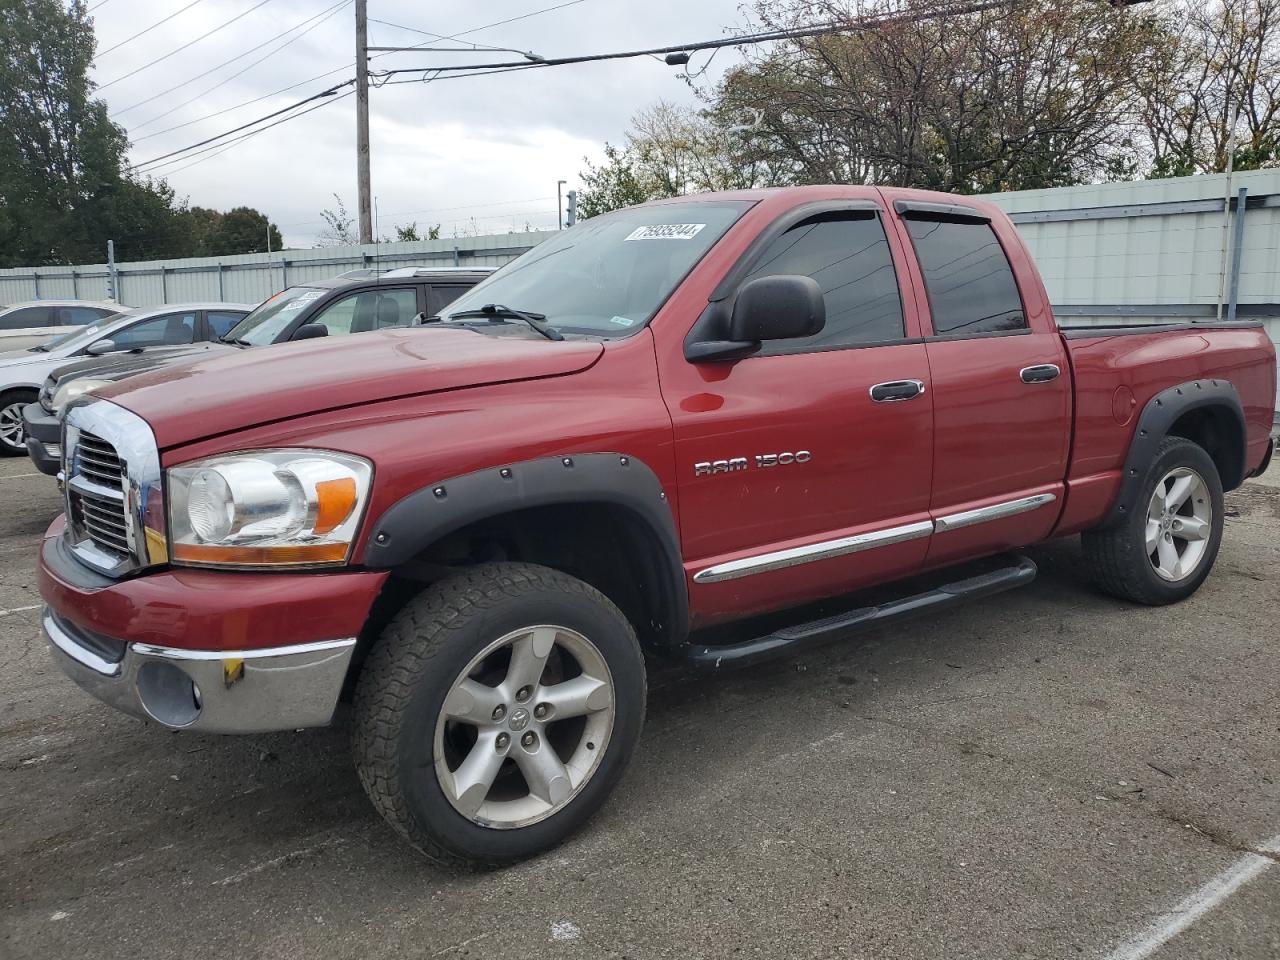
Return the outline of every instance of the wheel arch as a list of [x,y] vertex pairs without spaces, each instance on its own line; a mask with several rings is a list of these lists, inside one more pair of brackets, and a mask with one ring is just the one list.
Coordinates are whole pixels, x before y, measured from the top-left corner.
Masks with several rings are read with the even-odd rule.
[[466,566],[501,558],[539,563],[579,577],[604,593],[624,611],[647,647],[669,648],[683,642],[688,629],[688,599],[675,521],[659,478],[646,463],[625,453],[593,453],[545,458],[495,467],[434,483],[400,499],[370,525],[363,558],[365,567],[398,571],[416,580],[430,582]]
[[1158,393],[1148,401],[1138,419],[1125,462],[1120,490],[1102,526],[1110,526],[1121,522],[1136,509],[1145,468],[1154,456],[1162,440],[1169,436],[1182,437],[1202,447],[1217,466],[1223,488],[1228,491],[1240,486],[1247,474],[1247,427],[1239,395],[1232,382],[1222,379],[1201,379],[1174,385]]

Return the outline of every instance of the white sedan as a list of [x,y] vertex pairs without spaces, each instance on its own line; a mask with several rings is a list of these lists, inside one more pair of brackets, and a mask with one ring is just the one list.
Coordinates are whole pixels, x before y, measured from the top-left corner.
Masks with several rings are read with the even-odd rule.
[[24,406],[37,400],[40,387],[50,372],[76,358],[119,352],[141,351],[157,347],[171,347],[219,339],[254,308],[252,304],[210,302],[123,310],[88,325],[71,330],[28,349],[0,353],[0,455],[23,455],[27,453],[23,433],[22,411]]

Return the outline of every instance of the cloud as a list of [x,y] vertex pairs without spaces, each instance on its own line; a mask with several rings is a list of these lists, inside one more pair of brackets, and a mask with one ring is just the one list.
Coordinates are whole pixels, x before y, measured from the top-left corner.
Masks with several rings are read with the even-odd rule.
[[[634,112],[660,97],[684,103],[696,99],[675,68],[645,58],[383,87],[370,91],[373,180],[383,234],[408,221],[445,224],[444,234],[471,224],[495,231],[554,226],[556,180],[575,185],[585,155],[598,156],[605,140],[620,141]],[[231,58],[332,6],[325,0],[275,0],[189,49],[110,87],[101,94],[135,142],[131,155],[136,163],[157,157],[271,112],[350,76],[355,52],[350,4],[282,50],[278,40],[208,76],[133,110],[124,109]],[[319,210],[332,206],[334,192],[355,210],[354,97],[347,97],[245,141],[220,155],[208,154],[156,170],[194,204],[224,208],[245,203],[263,210],[279,224],[289,245],[310,246],[320,228]],[[736,0],[650,0],[641,6],[626,0],[586,0],[566,8],[467,35],[466,40],[560,56],[663,45],[721,36],[740,21]],[[95,76],[101,84],[123,75],[251,8],[258,0],[210,0],[100,59]],[[556,0],[503,0],[481,4],[450,0],[425,5],[407,0],[371,0],[370,18],[447,34],[549,7]],[[140,0],[115,0],[94,15],[102,50],[161,18],[154,4]],[[511,53],[481,52],[474,54],[401,53],[378,56],[373,69],[510,58]],[[143,140],[138,139],[332,70],[333,76],[208,120]],[[432,44],[427,37],[374,22],[370,27],[370,45]],[[709,78],[735,61],[737,53],[723,51]],[[208,90],[194,102],[152,123],[145,122]],[[269,53],[266,61],[210,91],[233,74]]]

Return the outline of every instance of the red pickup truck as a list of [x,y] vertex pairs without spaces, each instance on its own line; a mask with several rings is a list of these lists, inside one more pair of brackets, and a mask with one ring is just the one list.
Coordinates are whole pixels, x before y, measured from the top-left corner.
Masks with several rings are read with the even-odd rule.
[[[666,653],[707,672],[766,659],[1031,580],[1035,564],[1010,551],[1051,538],[1083,533],[1083,558],[1105,591],[1144,604],[1185,599],[1209,574],[1223,534],[1223,495],[1270,460],[1275,351],[1256,323],[1059,329],[1026,247],[1002,212],[981,200],[903,190],[833,186],[695,196],[616,211],[556,235],[419,325],[342,341],[314,340],[161,369],[80,399],[67,411],[64,440],[66,514],[48,530],[39,559],[44,631],[63,669],[102,701],[175,730],[254,732],[329,724],[339,700],[352,699],[356,769],[376,807],[406,839],[436,860],[494,863],[529,855],[562,840],[606,800],[636,746],[645,712],[645,651]],[[854,593],[876,585],[874,604]]]

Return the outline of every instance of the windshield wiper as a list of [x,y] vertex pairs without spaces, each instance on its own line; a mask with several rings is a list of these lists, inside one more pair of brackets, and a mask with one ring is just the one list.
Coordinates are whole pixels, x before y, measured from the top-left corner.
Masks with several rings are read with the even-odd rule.
[[217,338],[219,343],[229,344],[244,347],[248,347],[253,345],[248,341],[242,338],[221,337]]
[[29,352],[49,352],[49,348],[42,344],[29,348]]
[[448,315],[450,320],[472,317],[483,317],[492,322],[499,323],[508,318],[521,320],[547,339],[555,341],[563,341],[564,337],[558,330],[545,324],[545,315],[518,310],[505,305],[489,303],[484,305],[478,309],[462,311]]

